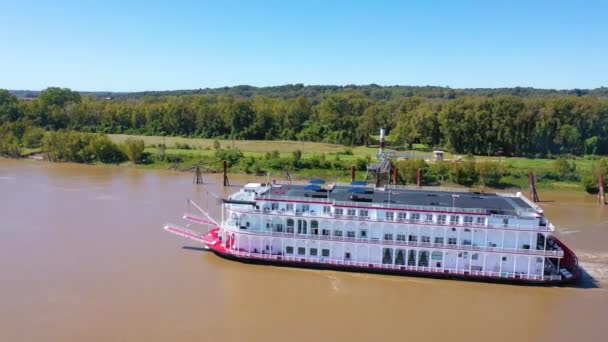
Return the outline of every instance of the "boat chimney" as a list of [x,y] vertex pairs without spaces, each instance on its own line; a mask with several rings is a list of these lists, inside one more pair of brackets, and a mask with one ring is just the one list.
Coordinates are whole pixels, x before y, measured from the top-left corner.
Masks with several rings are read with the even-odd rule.
[[379,150],[380,154],[382,154],[384,153],[385,141],[385,130],[386,129],[382,128],[380,130],[380,146]]
[[417,186],[420,187],[422,186],[422,168],[418,168],[417,173]]
[[351,182],[354,182],[356,177],[356,170],[354,165],[351,165]]

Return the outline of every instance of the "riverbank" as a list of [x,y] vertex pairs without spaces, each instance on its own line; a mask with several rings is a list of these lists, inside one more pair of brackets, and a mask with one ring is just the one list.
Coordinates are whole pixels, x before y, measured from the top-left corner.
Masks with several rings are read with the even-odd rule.
[[[143,169],[167,169],[192,172],[195,166],[199,165],[204,173],[216,173],[222,169],[222,160],[227,160],[229,173],[269,176],[274,179],[295,178],[325,178],[329,180],[346,182],[350,180],[350,170],[353,165],[357,172],[357,179],[364,179],[367,165],[377,161],[378,148],[374,146],[350,146],[325,143],[289,141],[245,140],[223,140],[113,134],[104,136],[73,132],[45,132],[44,146],[52,151],[49,155],[53,160],[73,161],[88,163],[110,163],[124,167],[135,167]],[[528,172],[534,172],[538,189],[545,190],[589,191],[589,182],[599,162],[596,156],[575,157],[552,159],[539,159],[515,157],[471,156],[455,155],[445,151],[445,162],[434,162],[429,148],[421,145],[414,145],[414,149],[405,151],[386,150],[396,154],[394,161],[399,171],[399,184],[414,184],[418,168],[423,169],[423,184],[433,186],[464,186],[476,189],[494,188],[511,191],[520,191],[528,188]],[[21,156],[41,159],[43,148],[20,148]],[[604,169],[608,167],[608,160],[602,161]]]
[[[110,139],[116,143],[121,143],[130,138],[142,139],[146,146],[146,152],[152,155],[158,151],[158,146],[166,146],[165,154],[179,161],[178,169],[188,169],[198,163],[219,170],[221,166],[217,157],[217,150],[239,150],[242,154],[241,158],[250,161],[239,165],[230,165],[230,173],[249,173],[268,174],[279,179],[285,177],[285,168],[289,169],[291,176],[300,178],[323,177],[343,181],[350,181],[350,165],[356,165],[359,179],[365,176],[365,165],[376,160],[377,147],[355,146],[310,142],[249,140],[223,140],[170,137],[109,134]],[[538,159],[514,157],[474,156],[476,163],[489,163],[495,165],[501,172],[500,179],[489,187],[517,191],[528,188],[528,172],[536,173],[537,188],[546,190],[586,191],[580,180],[591,171],[596,160],[592,157],[571,158],[569,161],[574,169],[569,179],[556,179],[555,170],[555,159]],[[432,170],[432,163],[424,163],[425,181],[429,185],[462,186],[451,181],[448,173],[438,174]],[[397,151],[398,154],[407,154],[410,159],[428,159],[432,156],[428,148],[421,145],[414,145],[415,149],[406,151]],[[147,164],[137,165],[141,168],[152,169],[176,167],[176,163],[170,160],[150,160]],[[444,152],[447,162],[463,160],[466,156]],[[299,167],[287,165],[294,155],[305,163]],[[274,159],[284,165],[278,165],[268,159]],[[472,188],[481,188],[482,184],[474,184]],[[407,183],[407,179],[402,178],[402,182]],[[404,172],[412,171],[405,168]]]

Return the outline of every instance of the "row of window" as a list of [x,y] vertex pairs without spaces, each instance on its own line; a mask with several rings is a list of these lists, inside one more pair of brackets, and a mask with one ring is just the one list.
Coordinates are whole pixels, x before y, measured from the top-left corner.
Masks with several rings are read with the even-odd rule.
[[[304,256],[306,256],[306,248],[304,247],[298,247],[297,250],[297,255]],[[285,249],[285,253],[288,255],[293,255],[294,253],[294,247],[292,246],[286,246]],[[318,249],[316,248],[311,248],[310,247],[308,256],[318,256]],[[328,249],[322,249],[321,252],[321,256],[325,257],[329,257],[330,255],[330,250]]]
[[[428,267],[429,257],[430,256],[432,260],[437,260],[436,267],[441,267],[441,261],[443,257],[443,253],[440,251],[435,251],[431,252],[423,250],[407,250],[407,265],[414,266],[416,265],[421,266]],[[391,248],[383,248],[383,258],[382,262],[385,264],[389,264],[406,265],[406,249],[398,249],[394,250]],[[291,255],[306,256],[306,247],[297,247],[297,254],[295,248],[292,246],[285,246],[285,255]],[[314,257],[318,256],[318,248],[309,248],[308,256]],[[330,249],[321,249],[321,257],[330,257]],[[469,254],[465,251],[458,253],[458,258],[469,259]],[[479,253],[472,253],[470,259],[474,261],[479,260]],[[344,260],[351,260],[351,252],[344,252]],[[502,256],[501,261],[507,261],[507,256]],[[542,258],[536,258],[537,263],[542,262]]]
[[[412,221],[443,224],[449,223],[455,225],[461,224],[461,215],[433,214],[423,214],[416,212],[405,212],[385,211],[385,220],[390,221]],[[334,208],[334,216],[342,216],[344,215],[352,217],[359,216],[357,217],[368,218],[369,216],[369,209],[341,208]],[[482,216],[469,216],[467,215],[462,217],[462,224],[467,225],[472,225],[474,224],[482,226],[486,225],[487,218]],[[297,208],[304,212],[311,212],[309,204],[303,204]],[[331,206],[323,206],[323,214],[331,214]],[[286,205],[286,211],[294,211],[294,204],[290,203]],[[271,210],[278,210],[278,203],[271,202]]]

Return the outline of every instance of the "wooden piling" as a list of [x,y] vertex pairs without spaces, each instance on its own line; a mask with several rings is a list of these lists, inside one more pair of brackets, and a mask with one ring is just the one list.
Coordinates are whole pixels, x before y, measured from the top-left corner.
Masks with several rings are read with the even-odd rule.
[[193,182],[195,184],[204,184],[202,176],[202,173],[200,169],[200,163],[197,163],[195,169],[194,177]]
[[393,184],[396,185],[398,184],[399,174],[398,168],[396,167],[394,167],[393,172]]
[[536,203],[540,201],[539,198],[535,185],[535,178],[534,173],[530,172],[529,173],[529,197],[532,201]]
[[599,175],[598,178],[598,190],[599,188],[598,196],[598,200],[599,204],[603,206],[607,204],[606,203],[604,188],[605,184],[604,181],[604,177],[603,175]]
[[222,161],[223,171],[223,185],[224,187],[229,186],[229,183],[227,173],[227,161],[225,160]]

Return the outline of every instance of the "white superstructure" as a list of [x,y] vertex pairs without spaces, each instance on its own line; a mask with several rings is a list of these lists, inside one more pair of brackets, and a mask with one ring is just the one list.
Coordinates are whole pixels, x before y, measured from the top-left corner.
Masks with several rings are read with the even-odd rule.
[[559,281],[573,276],[560,262],[564,256],[563,245],[551,237],[554,227],[546,220],[541,209],[520,194],[471,193],[462,190],[448,191],[435,189],[381,188],[345,185],[266,184],[250,183],[224,201],[220,226],[218,235],[225,251],[236,257],[272,260],[305,264],[328,265],[412,272],[530,280],[535,281]]

